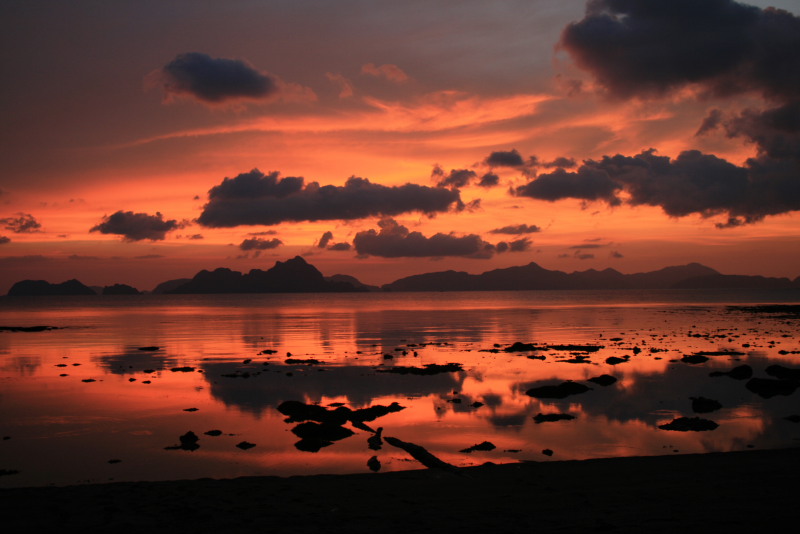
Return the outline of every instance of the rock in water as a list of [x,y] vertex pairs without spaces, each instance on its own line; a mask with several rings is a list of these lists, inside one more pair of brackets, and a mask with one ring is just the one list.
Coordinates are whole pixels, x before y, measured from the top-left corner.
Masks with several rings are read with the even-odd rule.
[[716,429],[719,425],[715,422],[697,417],[690,418],[686,417],[679,417],[667,424],[659,425],[659,429],[678,431],[708,431]]
[[373,456],[368,460],[367,465],[371,471],[376,472],[378,472],[381,468],[381,464],[377,457],[378,456]]
[[560,399],[571,395],[583,393],[592,389],[582,384],[570,381],[566,381],[558,385],[548,385],[529,389],[526,393],[528,395],[537,398],[556,398]]

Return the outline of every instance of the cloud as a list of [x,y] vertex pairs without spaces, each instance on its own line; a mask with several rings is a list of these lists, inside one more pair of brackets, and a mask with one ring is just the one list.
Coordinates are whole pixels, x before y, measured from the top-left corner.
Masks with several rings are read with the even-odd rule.
[[542,174],[527,184],[511,190],[515,196],[524,196],[543,200],[554,201],[564,198],[574,198],[593,201],[602,199],[612,206],[620,203],[617,193],[623,187],[611,178],[608,173],[583,164],[576,172],[568,172],[562,169],[557,169],[551,173]]
[[124,241],[157,240],[164,240],[167,232],[180,228],[182,226],[175,220],[164,220],[162,214],[158,212],[154,215],[120,210],[109,216],[104,216],[103,221],[90,229],[90,232],[99,232],[103,234],[112,234],[121,235]]
[[348,98],[353,96],[354,94],[353,86],[347,78],[340,74],[336,73],[327,72],[326,75],[327,79],[335,84],[339,87],[339,98],[342,99]]
[[522,167],[525,163],[521,155],[515,148],[510,151],[494,151],[486,158],[485,163],[486,164],[493,167]]
[[326,248],[329,242],[333,239],[333,235],[331,231],[326,231],[322,236],[319,241],[317,245],[318,248]]
[[577,65],[589,72],[610,96],[620,98],[662,96],[687,86],[694,86],[700,95],[723,97],[755,92],[766,98],[768,109],[748,109],[728,117],[720,109],[712,109],[700,125],[695,135],[703,135],[722,127],[730,138],[739,137],[755,145],[757,155],[740,166],[698,151],[685,151],[672,161],[654,155],[652,149],[630,158],[619,155],[585,163],[574,173],[544,175],[515,191],[519,195],[550,200],[568,197],[619,204],[625,191],[628,203],[660,206],[669,215],[678,217],[694,213],[704,216],[720,214],[728,218],[717,227],[729,228],[762,220],[766,216],[800,210],[800,27],[800,18],[788,12],[773,8],[762,9],[727,0],[699,2],[687,0],[653,0],[645,3],[631,0],[591,0],[584,18],[564,28],[560,45],[571,54]]
[[509,242],[501,242],[497,244],[497,252],[522,252],[530,250],[532,243],[529,238],[522,238]]
[[150,75],[150,79],[162,86],[168,98],[174,96],[188,96],[206,103],[216,104],[231,100],[246,99],[257,100],[271,97],[279,91],[277,79],[263,73],[241,60],[221,58],[213,58],[207,54],[196,52],[190,52],[179,55],[161,69]]
[[334,251],[348,251],[352,248],[350,244],[351,243],[343,242],[341,243],[334,243],[327,247],[327,250]]
[[354,241],[355,249],[359,255],[368,255],[391,258],[400,257],[437,257],[454,256],[485,259],[493,256],[495,246],[485,242],[477,235],[473,234],[462,236],[438,233],[430,237],[425,236],[419,232],[411,232],[391,218],[384,218],[377,223],[380,228],[378,232],[372,229],[356,233]]
[[772,97],[796,94],[800,69],[800,19],[785,11],[769,8],[764,10],[729,0],[698,1],[690,0],[592,0],[587,5],[586,17],[567,26],[562,33],[560,44],[572,57],[578,66],[588,71],[612,96],[621,98],[660,95],[688,84],[701,84],[714,94],[723,95],[755,90]]
[[515,235],[519,234],[536,233],[541,231],[541,228],[536,225],[521,224],[517,225],[512,225],[494,229],[489,232],[495,234],[508,234]]
[[386,64],[378,66],[372,63],[367,63],[362,66],[361,71],[362,73],[376,77],[382,77],[390,81],[398,83],[402,83],[407,81],[409,77],[404,71],[395,65],[391,64]]
[[204,239],[204,236],[201,234],[195,234],[187,236],[187,239],[194,240],[200,240]]
[[0,236],[0,245],[10,243],[11,241],[11,239],[9,237],[5,236]]
[[467,186],[471,180],[477,177],[477,172],[467,169],[452,169],[449,174],[445,174],[444,170],[437,165],[434,168],[432,172],[432,177],[438,178],[436,185],[438,187],[448,187],[456,189]]
[[250,239],[245,239],[239,244],[239,248],[244,251],[273,249],[278,247],[284,243],[280,239],[274,238],[269,240],[265,240],[260,238],[252,238]]
[[0,224],[4,225],[4,228],[15,233],[33,233],[39,231],[41,225],[31,214],[17,213],[15,217],[9,217],[0,219]]
[[609,253],[609,257],[616,259],[619,259],[624,257],[624,255],[617,251],[612,251]]
[[698,214],[704,217],[726,214],[730,221],[725,226],[756,222],[770,215],[800,210],[800,183],[797,163],[788,159],[778,160],[767,156],[749,159],[743,168],[715,156],[694,150],[684,151],[675,159],[658,155],[651,149],[632,157],[620,155],[603,157],[600,161],[586,160],[576,172],[557,171],[542,175],[525,185],[513,190],[513,194],[551,201],[567,198],[606,202],[613,206],[621,204],[659,206],[668,216],[677,217]]
[[481,187],[488,188],[497,186],[499,183],[499,176],[496,174],[490,172],[483,175],[478,185]]
[[441,188],[433,188],[409,183],[399,186],[386,186],[371,183],[367,178],[350,177],[343,186],[320,186],[316,181],[305,184],[302,177],[280,177],[277,171],[266,175],[255,169],[232,178],[225,178],[222,183],[210,189],[208,195],[209,200],[198,219],[199,223],[207,227],[233,227],[241,225],[273,225],[291,221],[352,220],[375,216],[391,216],[409,212],[436,213],[464,207],[458,191]]

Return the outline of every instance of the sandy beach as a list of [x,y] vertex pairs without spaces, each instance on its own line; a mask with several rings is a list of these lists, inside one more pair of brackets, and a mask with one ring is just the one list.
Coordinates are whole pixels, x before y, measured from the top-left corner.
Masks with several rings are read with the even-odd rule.
[[156,532],[340,532],[347,533],[494,532],[765,532],[796,521],[795,487],[800,467],[800,448],[721,453],[490,465],[461,469],[454,473],[433,469],[375,474],[299,476],[295,477],[247,477],[223,480],[118,483],[63,487],[0,489],[0,507],[6,532],[53,530]]

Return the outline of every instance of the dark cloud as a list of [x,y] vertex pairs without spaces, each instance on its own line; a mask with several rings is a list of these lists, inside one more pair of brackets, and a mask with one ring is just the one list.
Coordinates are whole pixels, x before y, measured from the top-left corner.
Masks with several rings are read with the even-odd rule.
[[182,226],[175,220],[164,220],[162,214],[158,212],[154,215],[120,210],[109,216],[105,216],[102,222],[91,228],[89,232],[99,232],[103,234],[112,234],[121,235],[125,241],[156,240],[164,240],[167,232],[180,228]]
[[10,243],[11,241],[11,239],[9,237],[5,236],[0,236],[0,245]]
[[584,165],[575,172],[568,172],[560,168],[550,173],[542,174],[534,180],[513,190],[514,195],[553,201],[565,198],[575,198],[587,200],[603,200],[612,205],[620,204],[617,195],[622,186],[614,182],[606,172]]
[[524,252],[531,249],[531,240],[526,237],[522,237],[524,238],[514,240],[509,243],[502,241],[497,244],[497,252],[505,252],[504,250],[500,250],[500,245],[508,245],[508,252]]
[[453,169],[447,175],[442,168],[437,165],[434,168],[432,172],[432,177],[437,179],[436,187],[449,187],[457,189],[467,186],[477,176],[477,172],[467,169]]
[[493,167],[522,167],[525,163],[521,155],[515,148],[510,151],[494,151],[486,158],[485,163],[486,164]]
[[239,248],[244,251],[273,249],[278,247],[284,243],[280,239],[274,238],[269,240],[265,240],[260,238],[252,238],[250,239],[245,239],[239,244]]
[[624,255],[617,251],[611,251],[609,255],[609,257],[617,259],[623,258],[625,256]]
[[712,109],[704,119],[702,122],[695,135],[700,136],[705,134],[719,127],[722,121],[722,111],[718,109]]
[[194,240],[200,240],[204,239],[204,236],[200,234],[195,234],[187,236],[187,239]]
[[507,234],[514,235],[540,232],[541,228],[536,225],[521,224],[517,225],[512,225],[494,229],[489,232],[495,234]]
[[410,184],[390,187],[372,183],[364,178],[352,177],[342,186],[321,186],[315,182],[304,184],[303,177],[289,177],[279,178],[279,173],[275,172],[266,175],[255,169],[232,178],[225,178],[222,183],[212,188],[208,194],[209,200],[197,222],[208,227],[232,227],[242,225],[272,225],[290,221],[351,220],[375,216],[391,216],[409,212],[420,212],[428,214],[447,211],[453,207],[459,209],[463,207],[458,191]]
[[594,249],[601,248],[609,246],[609,245],[593,243],[589,243],[580,245],[575,245],[568,247],[571,249]]
[[682,152],[675,160],[665,156],[657,156],[652,149],[632,157],[617,155],[612,157],[606,156],[599,161],[587,160],[575,173],[558,170],[549,174],[543,174],[529,183],[514,190],[513,194],[551,201],[566,198],[604,201],[611,205],[619,205],[623,200],[632,205],[648,205],[661,207],[666,214],[675,217],[697,214],[702,216],[727,215],[730,221],[723,226],[760,221],[766,216],[800,209],[800,176],[798,164],[790,160],[779,160],[768,157],[751,158],[743,168],[718,157],[693,150]]
[[456,256],[482,259],[491,257],[495,250],[495,246],[485,242],[477,235],[473,234],[459,237],[454,235],[438,233],[430,237],[425,236],[419,232],[411,232],[391,218],[379,220],[380,231],[369,230],[356,233],[354,241],[355,249],[360,256],[369,255],[383,257],[433,257]]
[[541,166],[549,168],[572,168],[576,166],[576,162],[574,159],[565,157],[556,157],[553,161],[541,163]]
[[278,92],[277,81],[266,74],[260,72],[243,61],[223,58],[213,58],[205,53],[191,52],[179,55],[161,69],[156,77],[167,95],[190,96],[207,103],[221,103],[225,101],[239,99],[263,99],[271,96]]
[[625,191],[629,203],[659,206],[670,216],[727,214],[727,221],[716,225],[724,229],[758,221],[769,215],[800,210],[800,19],[788,12],[772,8],[762,9],[726,0],[652,0],[644,3],[632,0],[591,0],[584,19],[568,26],[562,34],[561,44],[581,67],[588,71],[614,97],[657,96],[693,83],[708,95],[726,96],[755,91],[764,96],[772,107],[760,110],[752,109],[727,117],[718,109],[711,110],[698,127],[697,136],[722,127],[729,137],[740,137],[754,144],[758,154],[739,167],[722,159],[695,151],[685,151],[672,161],[647,151],[633,157],[617,156],[584,162],[577,173],[545,175],[516,190],[517,194],[550,200],[567,197],[620,203],[619,191]]
[[41,224],[30,214],[18,213],[13,217],[9,217],[0,219],[0,224],[4,225],[4,228],[15,233],[31,233],[36,232],[41,228]]
[[351,243],[343,242],[341,243],[334,243],[327,247],[327,250],[336,251],[348,251],[352,248],[350,244]]
[[329,242],[333,239],[333,235],[331,231],[326,231],[322,236],[319,241],[317,245],[318,248],[326,248]]
[[[798,86],[798,99],[774,108],[762,111],[752,110],[746,110],[740,115],[726,122],[727,135],[743,137],[756,145],[763,164],[767,159],[792,161],[796,164],[800,164],[800,86]],[[757,166],[754,161],[753,166]]]
[[796,90],[798,86],[800,30],[799,20],[787,12],[771,9],[763,10],[728,0],[650,0],[646,2],[635,0],[590,0],[584,19],[568,25],[562,33],[561,46],[569,52],[578,66],[590,72],[611,95],[621,97],[659,95],[689,83],[702,83],[717,94],[756,89],[774,95]]
[[487,188],[497,186],[499,183],[499,176],[493,173],[485,173],[481,178],[478,184],[481,187]]

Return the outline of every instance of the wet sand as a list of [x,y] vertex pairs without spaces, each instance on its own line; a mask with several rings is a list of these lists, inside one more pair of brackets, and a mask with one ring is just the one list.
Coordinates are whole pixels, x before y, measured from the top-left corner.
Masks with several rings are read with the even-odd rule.
[[81,486],[7,489],[0,490],[0,515],[4,532],[77,529],[82,532],[273,532],[300,533],[549,532],[768,532],[796,522],[796,486],[800,469],[800,449],[549,462],[495,465],[459,469],[456,473],[432,469],[378,474],[302,476],[286,478],[254,477],[220,480],[120,483]]

